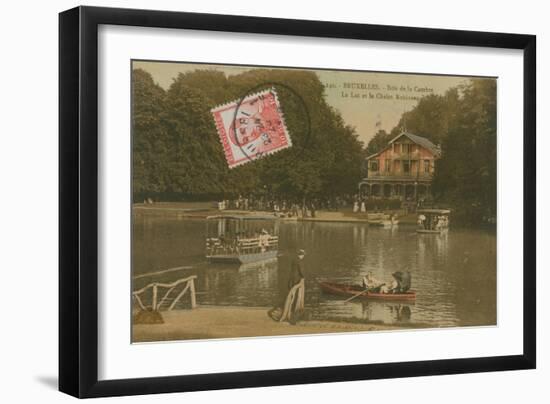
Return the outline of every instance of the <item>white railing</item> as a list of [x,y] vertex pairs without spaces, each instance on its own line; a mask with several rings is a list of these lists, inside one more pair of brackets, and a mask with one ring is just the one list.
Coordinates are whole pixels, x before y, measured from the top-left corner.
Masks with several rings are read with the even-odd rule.
[[[172,283],[159,283],[157,282],[151,283],[144,287],[132,293],[132,295],[139,307],[143,310],[147,310],[160,311],[165,303],[171,302],[170,303],[166,310],[169,311],[173,309],[181,298],[182,298],[188,290],[190,295],[191,308],[196,308],[196,298],[195,285],[194,280],[198,277],[195,275],[184,278],[180,279]],[[141,296],[150,289],[152,289],[152,295],[151,306],[147,307],[143,302]],[[169,295],[173,291],[180,285],[185,283],[186,285],[175,298],[170,300]],[[159,288],[167,289],[167,290],[159,301]]]
[[218,238],[208,238],[206,243],[207,255],[215,255],[238,254],[240,253],[245,254],[274,250],[278,249],[278,236],[269,236],[262,240],[259,238],[261,237],[232,240],[228,242],[223,242]]

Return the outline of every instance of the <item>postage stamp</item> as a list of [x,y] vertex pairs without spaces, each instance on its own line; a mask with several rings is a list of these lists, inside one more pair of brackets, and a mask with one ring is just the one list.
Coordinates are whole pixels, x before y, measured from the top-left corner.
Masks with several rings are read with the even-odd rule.
[[275,89],[271,88],[257,93],[248,95],[242,99],[219,106],[211,110],[216,124],[218,134],[223,147],[228,167],[232,168],[250,162],[292,146],[291,138],[285,124],[283,115]]

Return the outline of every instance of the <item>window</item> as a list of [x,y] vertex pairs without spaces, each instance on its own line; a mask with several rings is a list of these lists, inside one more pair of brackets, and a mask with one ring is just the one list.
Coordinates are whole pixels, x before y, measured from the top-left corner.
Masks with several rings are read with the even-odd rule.
[[408,144],[402,144],[402,153],[407,153],[407,155],[410,151],[410,145]]
[[430,173],[430,160],[424,160],[424,172],[426,173]]
[[386,159],[385,162],[385,172],[390,172],[391,170],[391,163],[392,161],[388,159]]
[[410,161],[403,160],[405,161],[402,162],[403,166],[403,172],[406,173],[410,173]]
[[370,170],[373,171],[378,171],[379,163],[377,159],[372,159],[374,160],[370,160]]

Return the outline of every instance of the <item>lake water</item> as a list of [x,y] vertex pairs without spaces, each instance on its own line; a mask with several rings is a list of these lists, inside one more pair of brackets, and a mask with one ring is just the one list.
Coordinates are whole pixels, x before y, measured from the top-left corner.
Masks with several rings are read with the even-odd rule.
[[[487,230],[453,229],[442,235],[417,235],[414,226],[401,226],[392,230],[369,227],[365,224],[313,222],[278,222],[279,243],[279,260],[244,266],[209,264],[205,258],[206,221],[135,215],[133,235],[133,288],[137,289],[151,282],[170,282],[189,275],[196,275],[197,300],[199,304],[268,307],[277,306],[285,297],[290,258],[297,249],[306,249],[306,308],[311,318],[326,319],[344,319],[436,327],[482,325],[496,325],[496,233]],[[392,271],[407,270],[412,273],[412,288],[418,292],[416,302],[412,304],[362,301],[357,299],[344,304],[344,299],[325,294],[319,289],[318,282],[324,280],[360,283],[363,276],[370,270],[378,280],[390,281]],[[172,268],[179,269],[155,275],[150,274]]]

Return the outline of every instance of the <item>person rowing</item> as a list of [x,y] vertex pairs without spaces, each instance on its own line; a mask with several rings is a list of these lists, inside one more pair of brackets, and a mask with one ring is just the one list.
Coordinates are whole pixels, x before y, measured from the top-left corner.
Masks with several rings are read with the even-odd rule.
[[372,271],[369,271],[363,278],[363,286],[367,292],[379,292],[381,287],[384,284],[374,277]]
[[405,272],[399,271],[392,273],[392,280],[388,283],[382,283],[375,278],[370,270],[364,278],[363,276],[363,286],[364,290],[357,293],[345,301],[346,303],[358,297],[369,293],[388,294],[404,294],[408,292],[411,286],[411,275],[409,271]]
[[373,276],[372,271],[370,271],[362,278],[362,286],[364,289],[350,298],[345,301],[344,303],[348,302],[359,296],[369,293],[369,292],[378,293],[380,292],[380,288],[386,284],[382,283]]

